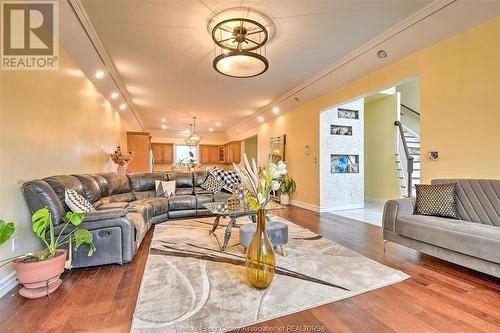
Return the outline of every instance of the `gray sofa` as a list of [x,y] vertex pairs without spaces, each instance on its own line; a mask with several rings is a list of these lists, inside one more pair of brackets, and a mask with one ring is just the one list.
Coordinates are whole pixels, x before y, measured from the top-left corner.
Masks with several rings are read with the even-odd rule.
[[432,180],[432,184],[457,183],[457,209],[461,219],[459,220],[414,214],[414,200],[404,199],[390,200],[385,204],[383,219],[383,233],[384,241],[394,242],[419,251],[493,276],[500,277],[500,180],[450,179]]
[[[24,183],[22,189],[31,213],[46,206],[51,213],[56,233],[62,229],[66,213],[69,209],[64,201],[64,189],[73,189],[92,203],[96,210],[95,212],[85,213],[86,218],[80,227],[88,229],[92,233],[97,250],[92,257],[88,257],[86,249],[73,253],[72,260],[73,267],[84,267],[116,263],[123,264],[132,260],[146,233],[152,225],[174,219],[201,216],[209,216],[210,212],[204,208],[203,203],[227,200],[230,194],[221,192],[214,195],[200,187],[207,177],[207,171],[192,172],[139,173],[126,175],[112,173],[67,175],[53,176]],[[155,180],[176,180],[176,196],[168,197],[156,197]],[[67,227],[63,234],[70,232],[73,227]]]

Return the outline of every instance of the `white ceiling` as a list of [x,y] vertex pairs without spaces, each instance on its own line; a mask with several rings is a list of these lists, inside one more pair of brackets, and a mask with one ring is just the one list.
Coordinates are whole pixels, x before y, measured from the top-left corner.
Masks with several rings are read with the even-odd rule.
[[[104,48],[116,67],[123,82],[139,115],[147,129],[161,129],[161,118],[166,118],[167,130],[176,132],[186,130],[193,115],[198,117],[197,128],[203,132],[212,127],[221,132],[228,130],[291,89],[295,87],[428,4],[429,0],[348,1],[284,0],[236,1],[195,0],[163,1],[158,0],[136,1],[82,0],[83,7]],[[210,17],[223,10],[238,6],[250,7],[260,11],[272,18],[276,26],[276,34],[268,46],[267,53],[270,64],[268,72],[256,78],[236,79],[223,76],[213,70],[212,61],[214,56],[213,45],[207,26]],[[223,124],[219,128],[214,125],[218,120]]]

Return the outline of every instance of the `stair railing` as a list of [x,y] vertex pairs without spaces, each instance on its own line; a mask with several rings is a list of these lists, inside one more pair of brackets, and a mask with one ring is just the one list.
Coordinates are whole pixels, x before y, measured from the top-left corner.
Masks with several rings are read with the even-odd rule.
[[404,134],[404,130],[400,121],[394,121],[394,125],[398,127],[401,141],[403,147],[402,151],[404,156],[400,156],[400,163],[402,164],[402,168],[403,172],[406,177],[407,193],[407,197],[412,197],[412,178],[414,158],[410,154],[407,142]]

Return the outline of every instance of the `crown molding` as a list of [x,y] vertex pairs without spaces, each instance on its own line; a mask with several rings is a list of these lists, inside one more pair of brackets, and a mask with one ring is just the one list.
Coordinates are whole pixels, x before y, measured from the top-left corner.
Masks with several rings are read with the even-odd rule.
[[145,126],[143,121],[139,114],[127,89],[121,78],[117,69],[114,63],[108,55],[95,30],[91,22],[81,1],[82,0],[66,0],[72,9],[89,39],[107,71],[117,87],[129,108],[142,130],[145,130]]
[[395,25],[376,37],[361,46],[337,61],[309,79],[270,102],[266,106],[262,107],[250,116],[228,129],[225,133],[229,135],[250,122],[256,119],[279,104],[293,97],[300,92],[335,72],[344,66],[352,62],[381,44],[392,38],[446,7],[458,0],[436,0],[412,15]]

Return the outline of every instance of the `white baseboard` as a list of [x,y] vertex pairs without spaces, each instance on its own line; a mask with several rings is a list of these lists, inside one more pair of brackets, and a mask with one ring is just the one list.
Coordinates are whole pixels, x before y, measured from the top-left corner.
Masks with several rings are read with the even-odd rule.
[[15,271],[13,271],[0,280],[0,297],[4,296],[5,295],[11,291],[18,283],[16,276]]
[[362,204],[347,204],[349,205],[344,205],[329,207],[321,207],[320,212],[332,212],[344,210],[360,209],[364,208],[364,205]]
[[299,201],[295,200],[290,200],[290,205],[302,208],[313,211],[317,212],[321,212],[320,207],[315,205]]

